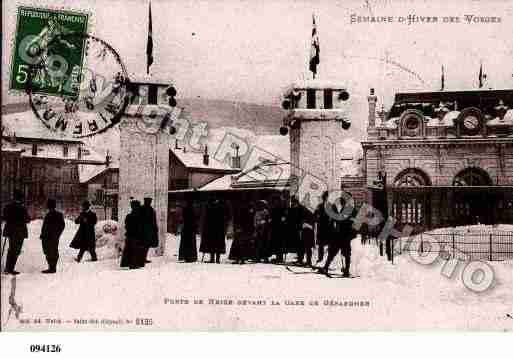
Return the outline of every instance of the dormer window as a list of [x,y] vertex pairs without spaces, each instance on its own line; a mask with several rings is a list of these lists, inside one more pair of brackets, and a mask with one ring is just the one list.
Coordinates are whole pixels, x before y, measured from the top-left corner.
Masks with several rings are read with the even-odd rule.
[[399,137],[414,137],[423,136],[424,131],[423,126],[423,114],[417,110],[410,109],[405,111],[404,111],[399,120],[398,127],[399,125]]
[[405,120],[405,126],[407,130],[413,131],[417,129],[420,125],[420,122],[418,118],[414,117],[410,117],[406,119]]

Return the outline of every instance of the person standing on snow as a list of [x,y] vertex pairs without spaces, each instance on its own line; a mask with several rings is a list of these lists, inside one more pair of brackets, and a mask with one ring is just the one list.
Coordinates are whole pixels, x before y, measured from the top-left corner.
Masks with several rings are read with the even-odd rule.
[[315,218],[313,213],[309,209],[304,206],[301,206],[302,212],[301,218],[302,222],[301,229],[301,242],[302,246],[298,254],[298,264],[303,266],[304,262],[303,261],[306,254],[306,266],[311,267],[312,265],[312,249],[315,244],[314,226]]
[[179,254],[178,259],[182,261],[189,262],[197,262],[197,249],[196,236],[197,230],[196,221],[194,213],[194,209],[191,198],[186,199],[186,204],[182,211],[183,223],[180,236]]
[[285,253],[292,252],[297,254],[296,264],[301,264],[299,257],[303,250],[303,246],[301,241],[302,221],[302,215],[303,215],[301,206],[297,197],[293,196],[291,199],[291,206],[288,211],[287,219],[288,235],[288,241],[287,246]]
[[85,200],[82,204],[82,211],[75,221],[79,226],[78,230],[69,246],[75,249],[79,249],[79,253],[75,261],[80,262],[85,252],[88,251],[91,257],[91,261],[97,261],[96,248],[95,226],[97,222],[97,216],[90,208],[90,202]]
[[284,259],[284,255],[286,243],[285,244],[286,238],[286,212],[283,195],[279,195],[273,199],[273,203],[270,214],[271,218],[271,244],[272,254],[276,255],[275,263],[283,263]]
[[266,200],[259,200],[257,203],[257,209],[254,218],[255,237],[256,255],[256,261],[259,262],[262,260],[266,263],[268,262],[271,255],[270,234],[270,227],[271,219]]
[[6,205],[3,218],[6,222],[4,227],[3,236],[8,237],[9,244],[4,273],[15,275],[20,274],[15,269],[16,263],[21,251],[25,237],[28,238],[28,230],[27,225],[30,221],[30,219],[26,208],[23,203],[23,195],[20,191],[14,190],[14,201]]
[[244,264],[246,260],[253,259],[256,257],[254,239],[254,223],[255,205],[253,201],[248,204],[244,200],[242,203],[242,207],[234,211],[233,216],[234,237],[229,254],[229,259],[235,262],[233,264]]
[[342,272],[344,277],[350,277],[351,251],[351,241],[355,238],[357,233],[353,228],[353,223],[352,219],[355,213],[354,202],[350,194],[345,191],[345,195],[342,196],[332,205],[330,213],[332,220],[332,236],[328,244],[328,258],[321,272],[328,273],[331,262],[335,258],[339,251],[343,260]]
[[151,206],[152,198],[146,197],[144,199],[144,204],[141,208],[142,223],[143,229],[143,233],[145,245],[144,256],[145,263],[151,263],[147,258],[148,252],[150,248],[158,247],[159,243],[158,232],[158,227],[155,209]]
[[42,246],[48,265],[48,269],[41,271],[46,274],[55,273],[59,255],[58,249],[60,237],[65,227],[65,223],[63,214],[56,210],[56,203],[55,199],[48,199],[47,204],[48,212],[44,219],[41,231],[40,238],[42,242]]
[[224,207],[218,199],[216,199],[207,204],[203,229],[202,230],[202,236],[200,246],[200,252],[210,254],[210,263],[220,263],[220,255],[226,253],[225,232],[225,222]]
[[322,195],[322,202],[317,206],[315,214],[316,221],[317,225],[316,242],[318,246],[318,254],[317,263],[322,262],[324,258],[324,254],[325,246],[327,246],[329,241],[332,234],[331,225],[331,221],[327,211],[328,208],[331,208],[331,205],[328,201],[328,191],[324,191]]
[[137,269],[145,266],[146,244],[144,237],[142,219],[142,211],[140,202],[136,200],[131,200],[130,204],[131,208],[131,212],[126,215],[125,222],[125,246],[124,248],[120,266],[123,267],[127,267],[130,269]]

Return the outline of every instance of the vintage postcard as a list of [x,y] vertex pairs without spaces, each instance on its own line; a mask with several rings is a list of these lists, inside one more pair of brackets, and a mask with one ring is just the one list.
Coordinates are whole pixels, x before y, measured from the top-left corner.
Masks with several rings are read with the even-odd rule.
[[[304,0],[249,1],[121,0],[2,1],[1,215],[1,330],[8,332],[87,331],[430,331],[450,330],[511,332],[513,328],[513,5],[512,1],[373,0],[324,1]],[[59,346],[33,344],[30,352],[59,351]]]

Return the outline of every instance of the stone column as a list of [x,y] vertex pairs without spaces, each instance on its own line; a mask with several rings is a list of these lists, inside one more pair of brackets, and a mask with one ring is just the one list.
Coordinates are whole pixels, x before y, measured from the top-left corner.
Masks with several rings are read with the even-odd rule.
[[169,153],[169,135],[163,131],[153,132],[141,130],[137,123],[141,119],[133,116],[124,116],[119,125],[121,145],[120,150],[119,191],[118,209],[120,226],[120,235],[125,236],[124,221],[126,216],[130,211],[130,197],[143,202],[143,197],[150,197],[154,199],[152,205],[156,211],[157,221],[159,229],[159,246],[155,252],[156,256],[164,254],[167,229],[168,199]]
[[170,127],[180,112],[176,106],[174,98],[176,91],[173,86],[165,83],[157,83],[147,79],[140,82],[132,82],[130,88],[132,93],[131,102],[121,120],[119,126],[121,143],[120,154],[119,193],[119,207],[120,235],[125,235],[124,220],[130,209],[130,197],[143,202],[144,197],[149,197],[153,199],[152,205],[156,212],[159,234],[159,247],[155,250],[155,255],[163,255],[165,251],[165,244],[167,232],[168,203]]

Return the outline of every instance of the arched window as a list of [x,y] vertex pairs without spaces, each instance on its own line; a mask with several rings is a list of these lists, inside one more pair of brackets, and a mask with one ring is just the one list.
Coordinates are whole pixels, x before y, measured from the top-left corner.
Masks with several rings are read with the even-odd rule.
[[475,167],[469,167],[459,172],[454,178],[453,182],[453,186],[488,186],[492,185],[491,179],[487,172],[479,168]]
[[429,186],[431,183],[429,178],[423,171],[414,168],[410,168],[405,170],[398,174],[394,182],[394,186],[399,187],[410,187]]
[[398,223],[402,224],[417,225],[425,225],[429,220],[428,216],[429,210],[429,197],[421,190],[416,190],[415,187],[430,186],[431,182],[428,176],[420,169],[410,168],[403,171],[396,176],[394,183],[395,188],[394,192],[392,212],[394,217]]
[[410,109],[403,112],[399,120],[399,137],[415,137],[424,136],[425,130],[424,116],[422,112],[414,109]]

